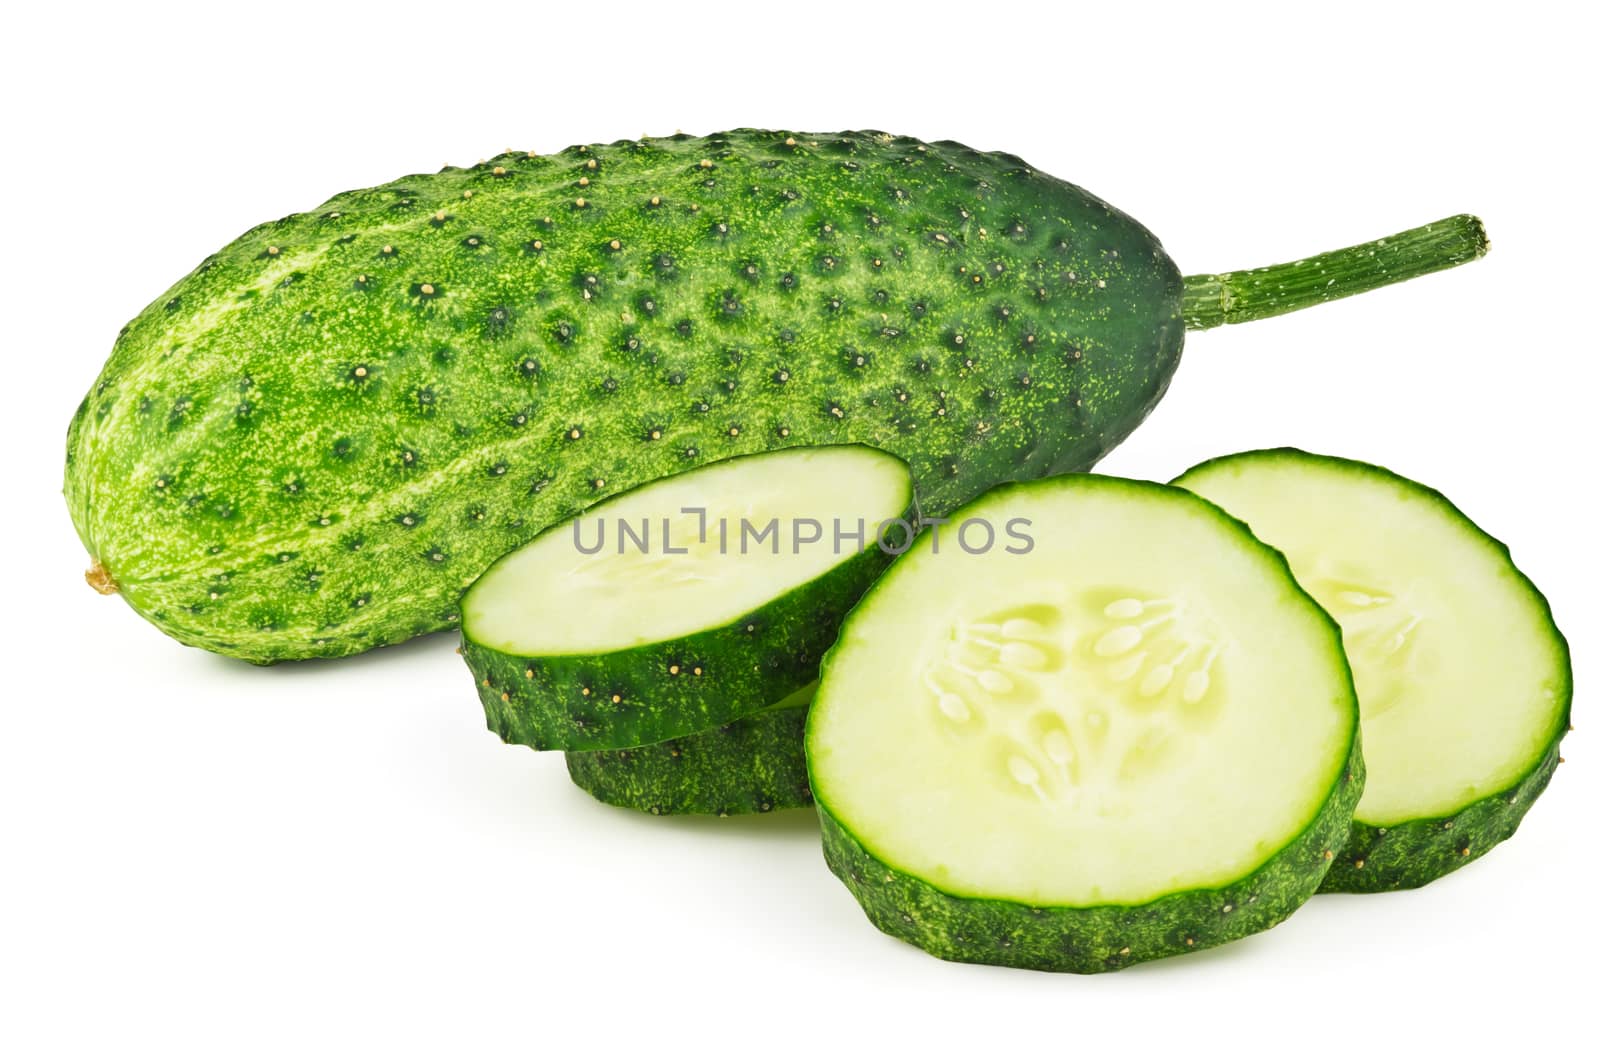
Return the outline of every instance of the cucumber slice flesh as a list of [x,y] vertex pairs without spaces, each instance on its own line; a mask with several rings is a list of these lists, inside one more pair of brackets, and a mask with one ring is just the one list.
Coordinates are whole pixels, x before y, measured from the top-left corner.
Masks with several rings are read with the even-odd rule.
[[[1569,654],[1542,595],[1514,566],[1504,546],[1480,530],[1441,494],[1375,466],[1291,450],[1271,450],[1217,458],[1185,473],[1174,482],[1216,502],[1286,554],[1298,579],[1339,621],[1360,697],[1367,785],[1356,813],[1357,821],[1377,827],[1450,816],[1477,801],[1507,791],[1540,767],[1566,727],[1571,691]],[[1461,837],[1453,844],[1460,855],[1486,849],[1485,838],[1471,846]]]
[[[469,591],[463,602],[463,627],[473,642],[502,653],[531,656],[602,653],[642,646],[729,624],[793,588],[807,584],[851,556],[861,531],[869,548],[881,522],[900,517],[911,502],[904,464],[866,446],[797,448],[718,463],[620,495],[502,559]],[[844,535],[842,552],[833,549],[836,520]],[[804,541],[820,533],[821,542]]]
[[[925,534],[856,607],[828,658],[807,728],[807,753],[818,806],[877,861],[944,894],[1059,909],[1141,904],[1239,881],[1290,849],[1351,781],[1356,719],[1354,697],[1337,630],[1318,606],[1294,584],[1282,559],[1214,506],[1171,487],[1103,477],[1067,476],[997,489],[955,518],[1002,525],[1025,518],[1035,545],[1028,553],[969,554],[949,541],[938,551]],[[1324,870],[1296,860],[1290,885],[1273,890],[1281,918],[1314,890]],[[1035,963],[934,937],[917,942],[952,958]]]

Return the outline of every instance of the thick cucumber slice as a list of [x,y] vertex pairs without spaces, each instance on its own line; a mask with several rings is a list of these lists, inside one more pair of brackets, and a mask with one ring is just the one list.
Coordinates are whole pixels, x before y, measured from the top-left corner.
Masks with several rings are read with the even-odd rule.
[[861,601],[827,657],[807,726],[807,753],[828,862],[879,928],[946,959],[1091,973],[1224,942],[1275,925],[1314,893],[1346,836],[1362,779],[1355,693],[1334,622],[1295,583],[1283,558],[1213,504],[1164,485],[1077,474],[998,488],[949,519],[954,526],[1022,532],[1034,543],[969,554],[947,526],[937,541],[927,532]]
[[704,732],[638,748],[565,753],[572,781],[603,803],[657,814],[711,814],[725,816],[811,806],[812,800],[804,754],[804,726],[814,683],[774,705]]
[[506,740],[542,749],[591,750],[641,746],[711,729],[749,712],[749,707],[772,704],[815,679],[821,653],[833,642],[840,620],[891,558],[877,538],[902,546],[916,512],[907,465],[868,446],[848,445],[780,450],[718,462],[616,496],[500,559],[468,590],[462,602],[463,654],[476,679],[490,727]]
[[1505,546],[1487,535],[1437,492],[1373,465],[1286,449],[1249,452],[1216,459],[1185,472],[1175,483],[1215,501],[1285,553],[1300,582],[1339,621],[1360,696],[1365,759],[1370,773],[1351,839],[1323,885],[1328,890],[1370,891],[1420,886],[1480,856],[1511,835],[1552,774],[1569,717],[1571,694],[1570,655],[1543,596],[1514,565]]

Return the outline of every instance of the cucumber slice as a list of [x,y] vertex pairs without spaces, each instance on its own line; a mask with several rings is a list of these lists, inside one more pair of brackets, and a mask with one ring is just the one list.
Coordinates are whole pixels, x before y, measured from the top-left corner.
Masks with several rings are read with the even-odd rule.
[[725,816],[811,806],[812,801],[804,755],[804,727],[814,683],[771,706],[704,732],[638,748],[565,753],[571,780],[603,803],[656,814],[710,814]]
[[1314,893],[1346,836],[1362,780],[1355,693],[1334,622],[1294,581],[1282,557],[1208,501],[1164,485],[1072,474],[995,489],[949,520],[1024,531],[1035,545],[975,555],[927,531],[859,603],[827,656],[807,727],[807,753],[828,862],[879,928],[946,959],[1092,973],[1231,940],[1276,925]]
[[1477,858],[1511,835],[1556,768],[1559,741],[1568,728],[1571,696],[1570,654],[1544,597],[1514,565],[1505,546],[1486,534],[1439,493],[1377,466],[1286,449],[1241,453],[1203,463],[1174,482],[1221,505],[1286,554],[1300,582],[1341,624],[1360,699],[1368,781],[1350,841],[1324,883],[1325,890],[1372,891],[1420,886]]
[[778,700],[815,679],[821,654],[833,642],[840,620],[891,558],[876,538],[902,546],[916,516],[909,471],[900,459],[866,446],[842,445],[774,451],[716,462],[615,496],[498,560],[467,592],[462,602],[463,655],[477,680],[489,726],[506,740],[542,749],[586,750],[631,748],[705,731]]

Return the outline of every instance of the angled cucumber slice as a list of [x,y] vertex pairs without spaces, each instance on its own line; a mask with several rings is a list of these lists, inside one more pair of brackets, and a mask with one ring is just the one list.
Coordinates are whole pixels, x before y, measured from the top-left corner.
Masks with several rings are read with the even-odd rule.
[[1569,718],[1571,691],[1570,655],[1543,596],[1514,565],[1504,545],[1488,536],[1438,492],[1373,465],[1286,449],[1249,452],[1206,461],[1174,482],[1221,505],[1286,554],[1300,582],[1340,622],[1361,701],[1364,753],[1370,774],[1351,838],[1324,885],[1327,890],[1370,891],[1420,886],[1480,856],[1512,834],[1553,773]]
[[724,816],[810,806],[812,802],[804,754],[804,723],[814,687],[812,683],[774,705],[707,731],[638,748],[565,753],[572,781],[603,803],[657,814],[708,814]]
[[946,531],[939,544],[926,532],[856,606],[827,658],[807,726],[807,753],[828,862],[879,928],[946,959],[1081,972],[1101,971],[1227,941],[1277,924],[1315,892],[1348,831],[1362,779],[1355,694],[1335,624],[1295,583],[1282,556],[1253,537],[1245,526],[1195,495],[1157,484],[1077,474],[995,489],[949,520],[1023,529],[1035,544],[1028,552],[969,554]]
[[500,559],[471,587],[462,601],[463,654],[476,679],[490,727],[506,740],[543,749],[586,750],[636,747],[704,731],[778,700],[815,678],[821,654],[833,641],[840,620],[891,558],[877,543],[878,530],[889,521],[885,540],[903,535],[915,513],[908,467],[897,458],[867,446],[845,445],[782,450],[724,460],[617,495]]

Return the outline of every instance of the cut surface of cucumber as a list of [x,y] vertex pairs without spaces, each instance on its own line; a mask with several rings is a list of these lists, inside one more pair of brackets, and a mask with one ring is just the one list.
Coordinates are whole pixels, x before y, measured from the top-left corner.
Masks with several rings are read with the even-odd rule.
[[863,445],[785,449],[713,463],[609,499],[502,558],[471,587],[463,599],[463,656],[476,677],[490,727],[510,742],[566,750],[630,749],[707,730],[782,698],[813,680],[841,619],[891,558],[878,539],[901,548],[916,516],[909,471],[901,460]]
[[[910,502],[906,465],[884,453],[857,445],[790,449],[712,464],[692,473],[660,480],[607,501],[498,561],[463,599],[463,620],[475,642],[508,653],[527,655],[584,654],[614,652],[729,624],[773,599],[824,574],[843,558],[831,548],[834,519],[853,534],[864,520],[869,544],[880,521],[900,517]],[[820,542],[799,541],[820,533]]]
[[814,683],[775,704],[707,731],[632,749],[567,752],[564,756],[573,782],[601,802],[658,815],[693,814],[728,816],[810,806],[812,802],[804,755],[804,725]]
[[860,602],[828,655],[807,726],[807,756],[830,864],[880,928],[948,959],[1095,972],[1217,943],[1276,924],[1314,892],[1345,835],[1361,781],[1355,696],[1335,625],[1292,580],[1283,558],[1215,506],[1169,486],[1078,474],[997,488],[949,520],[1026,528],[1032,550],[973,555],[924,534]]
[[1378,889],[1420,885],[1481,855],[1511,833],[1554,769],[1558,742],[1567,728],[1571,694],[1570,655],[1543,596],[1514,565],[1504,545],[1488,536],[1439,493],[1374,465],[1284,449],[1249,452],[1215,459],[1185,473],[1173,482],[1215,501],[1285,553],[1299,581],[1339,621],[1360,698],[1367,787],[1356,812],[1357,830],[1326,885],[1330,889]]

